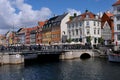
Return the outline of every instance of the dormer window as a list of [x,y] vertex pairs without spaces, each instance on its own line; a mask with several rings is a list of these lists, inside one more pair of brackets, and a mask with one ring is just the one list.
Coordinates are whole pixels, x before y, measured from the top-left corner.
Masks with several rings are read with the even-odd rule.
[[96,19],[98,19],[98,16],[96,16]]
[[86,18],[89,18],[89,15],[86,15]]
[[117,12],[120,12],[120,7],[117,7]]
[[120,16],[118,16],[116,18],[118,22],[120,20]]

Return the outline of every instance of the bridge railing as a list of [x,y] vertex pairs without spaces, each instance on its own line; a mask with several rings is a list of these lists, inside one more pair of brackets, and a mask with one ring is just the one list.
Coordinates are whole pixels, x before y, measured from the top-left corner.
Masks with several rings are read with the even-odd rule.
[[2,53],[7,52],[18,52],[31,51],[59,51],[72,50],[78,50],[83,49],[81,50],[85,49],[83,50],[92,49],[90,46],[80,45],[48,45],[50,46],[41,45],[27,46],[23,46],[25,45],[21,46],[9,46],[5,47],[5,46],[0,47],[0,52],[4,52]]

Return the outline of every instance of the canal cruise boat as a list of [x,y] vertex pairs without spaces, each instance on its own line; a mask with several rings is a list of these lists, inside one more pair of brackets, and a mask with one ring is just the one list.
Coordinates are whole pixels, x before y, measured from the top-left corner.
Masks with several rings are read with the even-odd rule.
[[107,53],[108,53],[108,60],[112,62],[120,62],[120,51],[119,46],[114,46],[114,50],[113,52],[110,48]]
[[120,54],[112,53],[114,54],[108,54],[108,60],[112,62],[120,62]]

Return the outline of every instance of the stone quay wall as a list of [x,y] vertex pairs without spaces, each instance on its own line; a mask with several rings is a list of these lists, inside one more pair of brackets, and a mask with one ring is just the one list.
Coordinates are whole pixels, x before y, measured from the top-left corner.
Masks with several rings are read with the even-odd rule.
[[14,53],[15,54],[5,53],[0,52],[0,62],[1,66],[3,64],[20,64],[24,63],[24,55],[21,55],[17,53],[16,54]]

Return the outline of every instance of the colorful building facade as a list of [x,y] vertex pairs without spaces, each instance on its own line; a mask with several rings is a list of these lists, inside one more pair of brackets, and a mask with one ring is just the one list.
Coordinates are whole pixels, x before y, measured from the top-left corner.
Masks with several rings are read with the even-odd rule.
[[118,1],[116,2],[112,5],[113,7],[114,21],[114,44],[116,45],[120,45],[120,0],[116,0]]
[[42,39],[43,37],[42,41],[44,45],[45,44],[60,43],[63,42],[63,37],[65,37],[64,40],[66,38],[67,40],[67,21],[69,21],[70,14],[68,13],[64,13],[64,14],[56,16],[55,16],[51,18],[47,21],[42,29]]
[[111,12],[108,11],[104,13],[101,19],[101,35],[104,40],[105,44],[107,45],[108,44],[112,44],[110,43],[114,41],[114,28],[113,15]]

